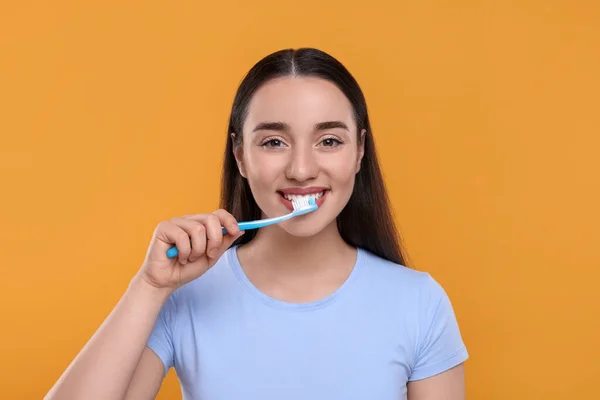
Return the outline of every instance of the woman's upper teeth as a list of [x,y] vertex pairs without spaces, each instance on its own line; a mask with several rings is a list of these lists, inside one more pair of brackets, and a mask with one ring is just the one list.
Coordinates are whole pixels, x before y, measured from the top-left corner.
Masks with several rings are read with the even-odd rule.
[[314,197],[312,198],[318,199],[323,196],[324,192],[323,191],[321,192],[308,194],[306,195],[300,195],[284,194],[284,198],[286,198],[288,200],[292,201],[296,199],[307,198]]

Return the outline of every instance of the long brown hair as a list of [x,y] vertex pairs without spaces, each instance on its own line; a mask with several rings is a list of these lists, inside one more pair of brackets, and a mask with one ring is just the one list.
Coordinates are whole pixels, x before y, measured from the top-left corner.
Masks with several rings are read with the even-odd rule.
[[[406,260],[401,247],[400,238],[394,223],[384,182],[379,165],[363,92],[350,72],[337,59],[322,51],[311,48],[281,50],[268,55],[252,67],[240,84],[234,99],[229,122],[227,140],[222,173],[220,206],[230,212],[239,221],[253,220],[261,218],[262,213],[255,201],[247,180],[240,175],[233,151],[235,146],[242,145],[242,127],[248,111],[248,105],[253,95],[260,86],[271,79],[283,76],[315,76],[332,82],[344,93],[352,105],[357,126],[358,141],[361,140],[360,132],[365,128],[364,145],[364,154],[360,170],[356,176],[354,190],[348,203],[337,218],[337,226],[342,238],[350,245],[362,248],[397,264],[406,265]],[[243,244],[249,242],[257,232],[252,230],[241,237],[236,244]],[[229,136],[236,133],[234,140]]]

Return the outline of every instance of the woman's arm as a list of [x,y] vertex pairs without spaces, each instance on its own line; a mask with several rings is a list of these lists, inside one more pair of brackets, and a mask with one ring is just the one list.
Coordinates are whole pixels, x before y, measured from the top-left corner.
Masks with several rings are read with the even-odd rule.
[[[156,228],[142,267],[117,305],[46,396],[44,400],[72,400],[119,399],[145,399],[154,398],[160,387],[165,372],[163,364],[157,355],[146,346],[163,306],[171,294],[179,287],[199,277],[216,263],[223,254],[242,234],[234,217],[223,209],[210,214],[196,214],[161,222]],[[177,257],[169,258],[166,253],[175,244],[178,251]],[[228,234],[223,236],[222,225],[227,228]]]
[[[136,376],[136,387],[145,387],[147,393],[155,395],[160,387],[164,373],[164,368],[158,357],[150,350],[145,348],[159,313],[169,294],[166,290],[156,288],[141,279],[134,278],[122,298],[104,322],[52,388],[46,396],[45,400],[64,400],[124,399],[137,368],[140,372]],[[132,399],[151,398],[137,395],[133,387],[127,396]]]
[[155,399],[158,393],[165,375],[165,369],[163,363],[153,350],[148,347],[146,347],[127,390],[124,400],[146,400]]
[[408,400],[465,400],[465,394],[464,369],[464,364],[462,363],[457,366],[437,375],[422,380],[412,381],[408,383]]

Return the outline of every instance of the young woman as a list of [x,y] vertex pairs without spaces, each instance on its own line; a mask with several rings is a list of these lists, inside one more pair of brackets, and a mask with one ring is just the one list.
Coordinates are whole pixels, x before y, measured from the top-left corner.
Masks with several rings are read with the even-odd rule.
[[[459,400],[465,398],[463,362],[468,358],[450,302],[441,286],[426,273],[407,268],[401,252],[377,158],[364,96],[352,75],[335,59],[317,49],[279,50],[257,63],[248,73],[235,96],[228,131],[222,181],[222,209],[211,213],[188,215],[159,223],[143,264],[114,310],[49,392],[46,399],[154,399],[169,368],[175,367],[186,400],[285,399]],[[288,214],[294,196],[313,196],[320,207],[314,212],[256,231],[240,232],[236,222]],[[177,258],[169,259],[165,252],[175,244],[179,251]],[[222,235],[221,226],[227,227],[228,234]]]

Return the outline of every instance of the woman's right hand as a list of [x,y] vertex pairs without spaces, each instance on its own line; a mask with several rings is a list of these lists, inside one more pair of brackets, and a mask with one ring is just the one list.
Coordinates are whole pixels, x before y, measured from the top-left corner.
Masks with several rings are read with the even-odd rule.
[[[171,291],[199,277],[215,264],[232,243],[244,233],[240,231],[236,220],[231,214],[224,210],[218,210],[211,214],[203,214],[189,215],[160,222],[155,231],[150,244],[143,264],[138,274],[141,278],[154,287]],[[178,250],[178,255],[173,258],[168,258],[166,253],[174,244]],[[222,234],[222,226],[226,228],[227,234]]]

